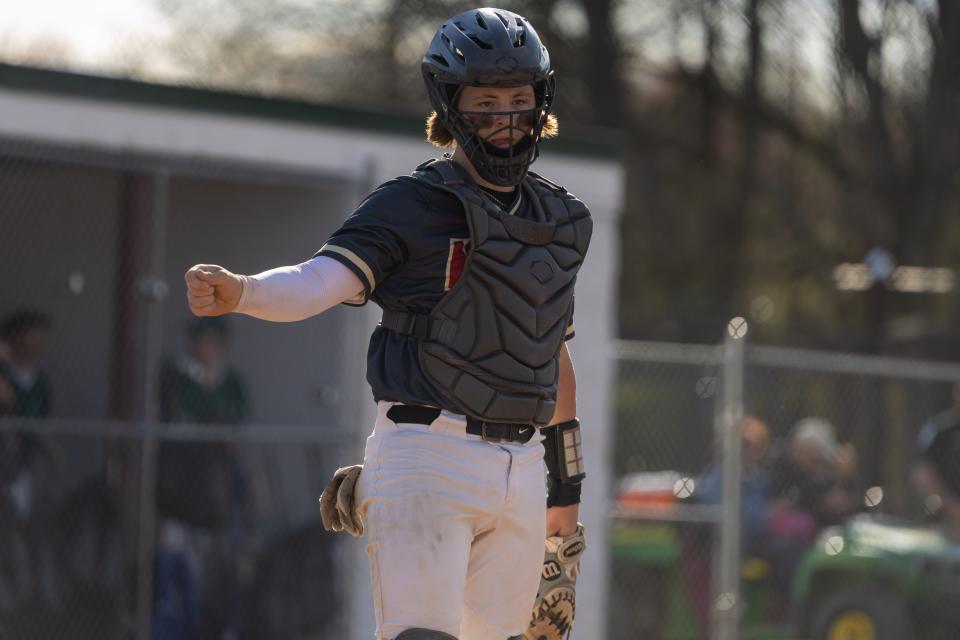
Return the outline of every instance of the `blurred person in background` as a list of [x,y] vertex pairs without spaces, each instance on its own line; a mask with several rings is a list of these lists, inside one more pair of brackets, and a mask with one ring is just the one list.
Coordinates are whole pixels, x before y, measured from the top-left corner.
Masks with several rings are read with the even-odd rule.
[[862,502],[858,488],[856,452],[850,443],[838,443],[833,425],[823,418],[809,417],[801,420],[792,428],[784,448],[780,451],[771,467],[771,493],[773,504],[772,532],[812,539],[818,530],[826,526],[838,524],[858,510]]
[[838,524],[862,508],[862,493],[859,489],[856,452],[850,443],[838,443],[834,426],[827,420],[817,417],[807,417],[797,422],[792,428],[782,449],[772,456],[770,468],[770,507],[767,539],[764,554],[772,563],[774,583],[780,603],[787,609],[796,567],[822,527]]
[[[40,366],[40,357],[51,323],[48,315],[33,309],[24,308],[10,312],[0,324],[0,340],[3,344],[0,354],[0,417],[7,416],[22,418],[48,418],[52,409],[52,384]],[[55,451],[50,443],[36,434],[0,430],[0,486],[5,485],[20,517],[26,519],[32,514],[38,465],[44,461],[51,462],[56,459]]]
[[918,438],[918,458],[912,474],[912,479],[922,498],[925,512],[935,519],[945,537],[954,544],[960,544],[960,384],[954,387],[955,406],[933,417],[921,428]]
[[52,406],[52,389],[49,379],[39,366],[39,357],[51,325],[49,317],[38,311],[30,309],[21,309],[7,314],[0,326],[0,339],[4,343],[0,353],[0,415],[43,418],[49,416]]
[[923,597],[913,609],[919,624],[939,623],[937,638],[956,637],[960,622],[960,595],[957,590],[957,551],[960,547],[960,392],[960,384],[954,387],[954,406],[932,417],[921,428],[917,437],[916,458],[912,469],[911,480],[920,498],[922,511],[933,528],[934,535],[926,538],[926,546],[919,550],[923,566],[923,578],[933,585],[941,585],[924,592]]
[[[767,531],[769,498],[769,479],[766,461],[770,446],[770,435],[767,423],[749,414],[742,419],[740,426],[742,448],[741,465],[741,558],[745,560],[762,554]],[[694,605],[701,637],[709,637],[710,600],[712,582],[710,569],[714,524],[689,527],[685,531],[682,570],[687,591]],[[723,461],[718,454],[695,484],[693,503],[718,507],[723,504]]]
[[[767,531],[769,488],[769,475],[765,462],[770,446],[769,428],[765,422],[753,416],[745,416],[741,422],[740,429],[742,443],[741,510],[741,529],[743,554],[752,554],[762,542]],[[696,486],[697,502],[710,505],[722,505],[723,489],[722,460],[717,459],[701,476]]]
[[242,375],[226,359],[229,342],[227,321],[221,317],[205,317],[192,319],[186,328],[189,344],[188,351],[166,363],[161,374],[160,401],[161,419],[165,422],[204,424],[238,424],[246,419],[250,412],[247,388]]
[[[229,441],[163,440],[158,453],[157,504],[160,520],[158,525],[153,640],[184,640],[239,637],[240,599],[237,555],[243,545],[243,482],[233,445]],[[227,320],[221,317],[192,318],[187,327],[188,351],[165,362],[160,375],[160,415],[163,422],[202,425],[238,425],[249,417],[250,409],[247,387],[241,374],[226,361],[229,343]]]

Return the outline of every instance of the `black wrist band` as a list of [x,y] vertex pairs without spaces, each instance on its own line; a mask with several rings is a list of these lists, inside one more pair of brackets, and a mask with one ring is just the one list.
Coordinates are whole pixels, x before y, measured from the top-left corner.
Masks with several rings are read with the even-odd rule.
[[581,503],[581,483],[569,484],[554,481],[553,477],[548,477],[547,507],[568,506]]

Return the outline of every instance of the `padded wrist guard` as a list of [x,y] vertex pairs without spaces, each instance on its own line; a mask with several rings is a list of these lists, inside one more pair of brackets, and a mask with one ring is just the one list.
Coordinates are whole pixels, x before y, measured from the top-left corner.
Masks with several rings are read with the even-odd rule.
[[545,449],[545,462],[548,473],[548,488],[547,507],[566,506],[580,503],[581,482],[585,477],[583,461],[579,420],[574,419],[569,421],[540,429],[544,436],[543,445]]

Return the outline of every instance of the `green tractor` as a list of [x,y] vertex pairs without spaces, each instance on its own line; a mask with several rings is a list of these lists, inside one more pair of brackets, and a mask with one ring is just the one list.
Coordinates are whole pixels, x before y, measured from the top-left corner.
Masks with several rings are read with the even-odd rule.
[[797,617],[802,637],[830,640],[942,640],[960,638],[960,468],[960,409],[959,405],[932,418],[920,429],[913,479],[927,512],[938,516],[939,524],[926,526],[876,518],[858,517],[823,532],[798,569],[793,585],[793,598],[800,605]]
[[[823,531],[800,563],[793,581],[791,610],[787,620],[772,622],[767,614],[773,601],[769,564],[757,558],[744,557],[741,570],[741,607],[739,640],[955,640],[960,637],[960,543],[948,541],[937,528],[865,514]],[[712,515],[689,509],[689,505],[662,503],[620,513],[611,530],[614,587],[610,639],[707,640],[710,635],[703,597],[709,598],[709,573],[700,581],[698,602],[697,575],[689,569],[709,562],[710,547],[689,534]]]
[[796,613],[798,637],[828,640],[943,640],[960,638],[960,544],[949,542],[937,529],[865,516],[850,519],[842,526],[829,528],[823,532],[800,566],[794,581],[794,601],[799,606]]
[[[791,638],[817,640],[954,640],[960,637],[960,405],[929,420],[920,431],[913,479],[929,513],[938,515],[940,524],[915,524],[880,516],[860,515],[821,532],[794,571],[788,611],[774,599],[772,609],[769,565],[757,558],[742,558],[738,640],[770,640]],[[710,637],[710,568],[720,514],[707,507],[683,503],[687,480],[672,472],[634,474],[621,482],[611,536],[614,588],[611,623],[611,638],[648,638],[652,640],[705,640]],[[767,615],[779,605],[778,616]]]

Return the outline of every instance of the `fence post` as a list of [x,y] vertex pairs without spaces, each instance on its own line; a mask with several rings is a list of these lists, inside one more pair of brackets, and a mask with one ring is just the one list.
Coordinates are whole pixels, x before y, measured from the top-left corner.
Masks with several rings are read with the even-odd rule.
[[743,386],[745,345],[748,326],[741,316],[729,321],[723,343],[723,385],[715,417],[715,433],[722,452],[722,509],[719,542],[714,544],[714,584],[711,614],[711,639],[716,640],[737,640],[740,604],[741,476],[741,443],[740,426],[743,416]]
[[[343,450],[356,456],[346,460],[352,462],[362,462],[364,443],[376,419],[376,405],[370,401],[370,393],[365,378],[365,362],[356,358],[359,349],[365,349],[369,341],[370,333],[379,320],[378,312],[373,305],[366,305],[363,316],[357,318],[352,314],[346,325],[346,332],[342,343],[345,351],[343,361],[348,368],[342,372],[341,378],[351,390],[345,415],[349,417],[348,425],[352,428],[351,439]],[[363,545],[348,540],[343,543],[349,554],[349,561],[344,565],[350,567],[346,586],[348,595],[344,637],[353,638],[372,638],[375,630],[374,600],[371,596],[368,563]],[[358,198],[364,198],[376,187],[382,168],[374,155],[366,155],[356,173],[355,192]]]
[[141,426],[140,490],[139,494],[136,611],[136,640],[149,640],[151,635],[151,621],[153,605],[154,567],[156,514],[155,503],[157,443],[154,431],[159,419],[159,398],[157,378],[162,347],[162,323],[163,303],[168,293],[167,284],[163,277],[168,211],[169,172],[163,167],[154,172],[149,243],[150,256],[146,272],[140,284],[143,297],[146,301],[145,344],[143,382],[143,406]]

